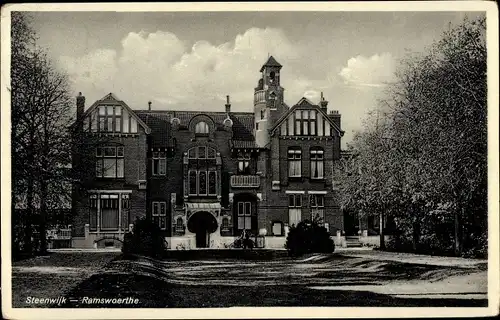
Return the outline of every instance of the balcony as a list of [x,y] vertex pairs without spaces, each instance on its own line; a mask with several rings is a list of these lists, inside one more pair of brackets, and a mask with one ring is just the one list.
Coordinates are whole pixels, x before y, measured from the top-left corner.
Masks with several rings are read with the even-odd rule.
[[258,175],[233,175],[235,176],[231,176],[230,183],[231,183],[231,187],[236,188],[256,188],[260,187],[260,176]]
[[254,96],[254,104],[257,103],[265,102],[266,101],[265,97],[266,95],[266,91],[264,90],[257,90],[259,91],[255,91]]

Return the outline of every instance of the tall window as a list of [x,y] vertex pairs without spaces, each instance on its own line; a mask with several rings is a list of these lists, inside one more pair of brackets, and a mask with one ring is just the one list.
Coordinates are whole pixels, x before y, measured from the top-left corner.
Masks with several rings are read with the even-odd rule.
[[222,221],[221,226],[221,230],[224,231],[228,231],[229,229],[229,222],[228,218],[223,218]]
[[237,205],[238,225],[237,223],[238,230],[252,230],[252,223],[253,207],[251,202],[238,202]]
[[298,224],[301,220],[302,198],[302,194],[289,194],[289,225],[292,226],[292,225],[297,226]]
[[192,196],[217,196],[217,184],[216,157],[216,152],[214,148],[203,146],[198,146],[188,150],[189,169],[188,174],[188,194]]
[[311,218],[311,220],[318,220],[321,222],[319,223],[324,223],[324,195],[322,194],[311,194],[310,197]]
[[124,178],[124,146],[107,146],[105,147],[100,147],[96,148],[96,177],[105,178]]
[[288,159],[289,177],[301,177],[301,168],[302,156],[301,149],[297,147],[290,147],[288,150]]
[[311,178],[316,179],[323,179],[324,177],[324,150],[321,148],[311,148],[310,153],[310,162],[311,174]]
[[102,194],[100,202],[101,214],[101,230],[117,230],[119,225],[119,198],[117,194]]
[[152,174],[155,175],[165,175],[166,173],[166,153],[164,152],[153,152],[152,163],[153,167],[152,170]]
[[[89,203],[90,212],[89,217],[89,225],[90,231],[117,231],[120,226],[120,219],[122,229],[125,230],[129,221],[129,213],[130,203],[128,194],[116,194],[91,194],[89,198],[90,202]],[[121,220],[120,217],[120,205],[121,207]]]
[[295,110],[295,135],[317,135],[316,118],[316,110]]
[[89,204],[90,211],[89,214],[89,225],[90,231],[95,231],[97,230],[98,212],[98,195],[90,195]]
[[198,122],[195,127],[195,133],[198,134],[208,134],[209,132],[209,127],[207,123],[205,122]]
[[260,110],[261,120],[264,119],[265,119],[265,110],[261,110],[261,112]]
[[237,170],[238,174],[250,174],[251,169],[250,166],[251,156],[250,158],[250,153],[246,152],[238,152],[238,168]]
[[152,201],[152,218],[154,223],[159,226],[161,230],[165,230],[166,228],[166,202],[158,202],[154,201],[153,203]]
[[177,217],[175,231],[178,232],[183,232],[184,230],[184,226],[183,219],[179,217],[178,219]]
[[123,106],[104,105],[100,106],[85,119],[85,130],[94,132],[113,133],[137,133],[137,122],[136,118],[129,114],[128,109],[121,107]]

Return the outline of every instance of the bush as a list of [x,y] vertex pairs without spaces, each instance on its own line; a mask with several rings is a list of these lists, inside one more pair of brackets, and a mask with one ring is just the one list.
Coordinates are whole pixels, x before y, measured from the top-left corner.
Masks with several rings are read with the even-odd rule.
[[125,255],[130,254],[138,254],[153,257],[161,257],[165,252],[167,248],[164,236],[160,228],[150,220],[146,218],[142,218],[135,221],[133,231],[125,234],[122,251]]
[[299,256],[308,253],[329,253],[334,252],[335,248],[334,242],[330,237],[329,232],[315,221],[311,222],[311,221],[306,220],[301,222],[295,227],[291,227],[289,234],[288,234],[285,247],[286,247],[290,255],[295,256]]

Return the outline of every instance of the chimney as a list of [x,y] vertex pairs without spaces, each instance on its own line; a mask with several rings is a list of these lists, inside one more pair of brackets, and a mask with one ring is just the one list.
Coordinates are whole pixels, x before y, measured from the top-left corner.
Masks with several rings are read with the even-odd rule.
[[328,116],[340,129],[341,127],[341,116],[338,110],[331,110]]
[[152,103],[151,101],[148,101],[148,110],[151,111],[151,107]]
[[85,98],[80,91],[78,95],[76,98],[76,104],[77,110],[76,112],[77,120],[81,120],[82,117],[84,113],[85,105]]
[[230,100],[230,96],[228,95],[227,94],[226,99],[225,110],[228,115],[230,112],[231,107]]
[[320,104],[320,108],[326,113],[327,113],[327,108],[328,102],[324,97],[323,92],[321,92]]

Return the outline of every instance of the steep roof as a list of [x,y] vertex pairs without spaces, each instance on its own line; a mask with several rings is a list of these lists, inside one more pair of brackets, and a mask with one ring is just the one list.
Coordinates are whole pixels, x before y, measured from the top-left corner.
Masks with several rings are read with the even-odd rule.
[[129,113],[131,115],[136,119],[139,125],[143,127],[146,133],[149,134],[151,129],[140,117],[138,117],[134,110],[131,109],[123,100],[119,100],[113,93],[110,93],[95,102],[85,111],[84,116],[85,117],[94,111],[98,106],[103,105],[120,105],[126,109]]
[[261,67],[260,72],[262,72],[263,71],[265,67],[277,67],[281,68],[282,66],[281,64],[277,62],[275,58],[272,56],[270,56],[265,64]]
[[[227,113],[223,112],[206,112],[163,110],[134,110],[135,114],[145,123],[151,128],[151,137],[153,145],[157,146],[162,145],[167,141],[167,146],[173,145],[173,138],[171,132],[171,119],[178,118],[182,126],[187,126],[193,117],[201,114],[206,115],[212,119],[215,123],[216,127],[222,127],[224,121],[227,117]],[[233,122],[233,140],[248,141],[254,141],[253,131],[254,121],[254,114],[250,112],[232,112],[229,117]]]
[[296,109],[301,108],[306,108],[315,109],[322,114],[325,119],[329,122],[331,126],[337,130],[341,136],[344,134],[344,131],[342,130],[333,122],[325,111],[317,105],[313,103],[308,99],[303,96],[300,100],[278,119],[270,130],[272,134],[288,116],[293,113]]

